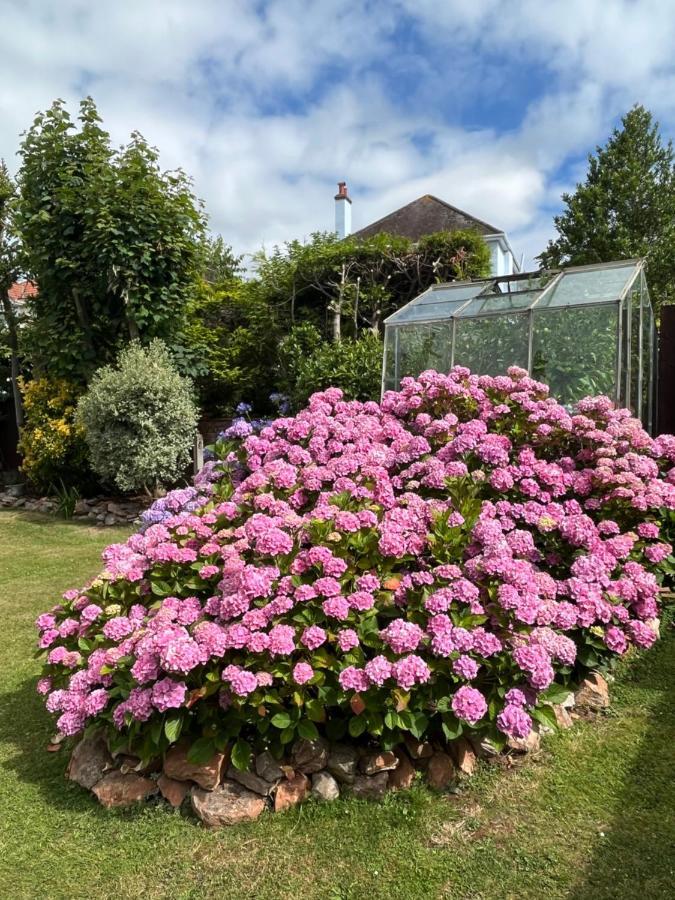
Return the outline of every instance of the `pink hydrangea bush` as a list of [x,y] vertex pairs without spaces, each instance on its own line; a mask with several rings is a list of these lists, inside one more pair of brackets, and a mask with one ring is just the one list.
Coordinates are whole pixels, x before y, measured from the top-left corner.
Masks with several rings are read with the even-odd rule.
[[377,403],[345,402],[336,388],[312,396],[308,408],[292,418],[280,418],[253,435],[217,445],[219,459],[208,463],[182,509],[167,501],[141,532],[104,551],[105,570],[85,588],[66,592],[61,603],[38,619],[39,645],[47,659],[38,688],[63,735],[76,735],[89,726],[105,728],[112,744],[150,759],[183,736],[190,738],[195,761],[234,741],[234,763],[245,767],[252,750],[268,747],[278,756],[295,737],[375,735],[382,746],[395,746],[404,734],[451,739],[464,732],[489,736],[498,745],[508,737],[525,738],[536,720],[553,724],[552,706],[586,670],[605,666],[633,646],[649,648],[657,634],[659,586],[673,559],[663,528],[675,508],[675,437],[650,438],[627,410],[615,410],[605,397],[585,399],[571,413],[548,396],[548,389],[517,368],[500,377],[477,377],[457,367],[447,376],[429,370]]

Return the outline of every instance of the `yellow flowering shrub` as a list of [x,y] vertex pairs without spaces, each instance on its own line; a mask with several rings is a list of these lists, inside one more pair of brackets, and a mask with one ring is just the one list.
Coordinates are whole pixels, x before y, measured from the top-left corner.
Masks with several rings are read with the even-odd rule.
[[83,427],[74,420],[79,392],[78,386],[65,380],[42,377],[29,381],[21,380],[25,422],[21,430],[19,449],[23,457],[21,469],[39,490],[48,490],[62,481],[65,485],[80,485],[91,480],[91,473],[87,461],[87,453]]

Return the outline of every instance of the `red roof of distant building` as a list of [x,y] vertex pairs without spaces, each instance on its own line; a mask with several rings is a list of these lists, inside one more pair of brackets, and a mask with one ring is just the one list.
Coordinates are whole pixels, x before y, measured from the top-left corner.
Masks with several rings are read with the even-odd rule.
[[31,281],[24,281],[22,282],[16,282],[11,285],[8,291],[8,295],[10,300],[16,303],[22,303],[29,297],[37,295],[38,291],[38,285]]

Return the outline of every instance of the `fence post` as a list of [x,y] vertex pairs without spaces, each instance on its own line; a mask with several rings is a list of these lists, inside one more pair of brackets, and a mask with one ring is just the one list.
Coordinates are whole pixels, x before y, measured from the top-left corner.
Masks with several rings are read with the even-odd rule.
[[660,308],[659,344],[657,378],[657,401],[656,434],[675,433],[675,305],[665,305]]
[[201,433],[197,430],[195,437],[193,448],[193,466],[195,475],[201,470],[204,464],[204,442]]

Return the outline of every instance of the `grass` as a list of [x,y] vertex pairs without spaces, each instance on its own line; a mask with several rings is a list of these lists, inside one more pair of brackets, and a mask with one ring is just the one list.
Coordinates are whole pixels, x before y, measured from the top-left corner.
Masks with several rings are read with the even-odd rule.
[[279,816],[266,815],[251,825],[214,832],[205,831],[190,817],[154,804],[132,810],[104,811],[87,792],[64,780],[66,753],[44,751],[53,728],[33,689],[39,665],[33,658],[33,621],[65,588],[83,583],[97,571],[100,551],[107,542],[125,537],[123,529],[98,529],[24,513],[0,512],[0,616],[2,640],[0,672],[0,897],[15,898],[211,898],[320,898],[324,900],[438,898],[457,900],[524,900],[528,898],[602,900],[640,896],[646,900],[671,897],[675,866],[675,794],[672,765],[675,730],[675,641],[671,633],[648,654],[626,666],[613,689],[612,713],[545,740],[541,754],[504,772],[486,766],[461,795],[433,795],[421,786],[378,805],[352,799],[323,807],[312,803]]

